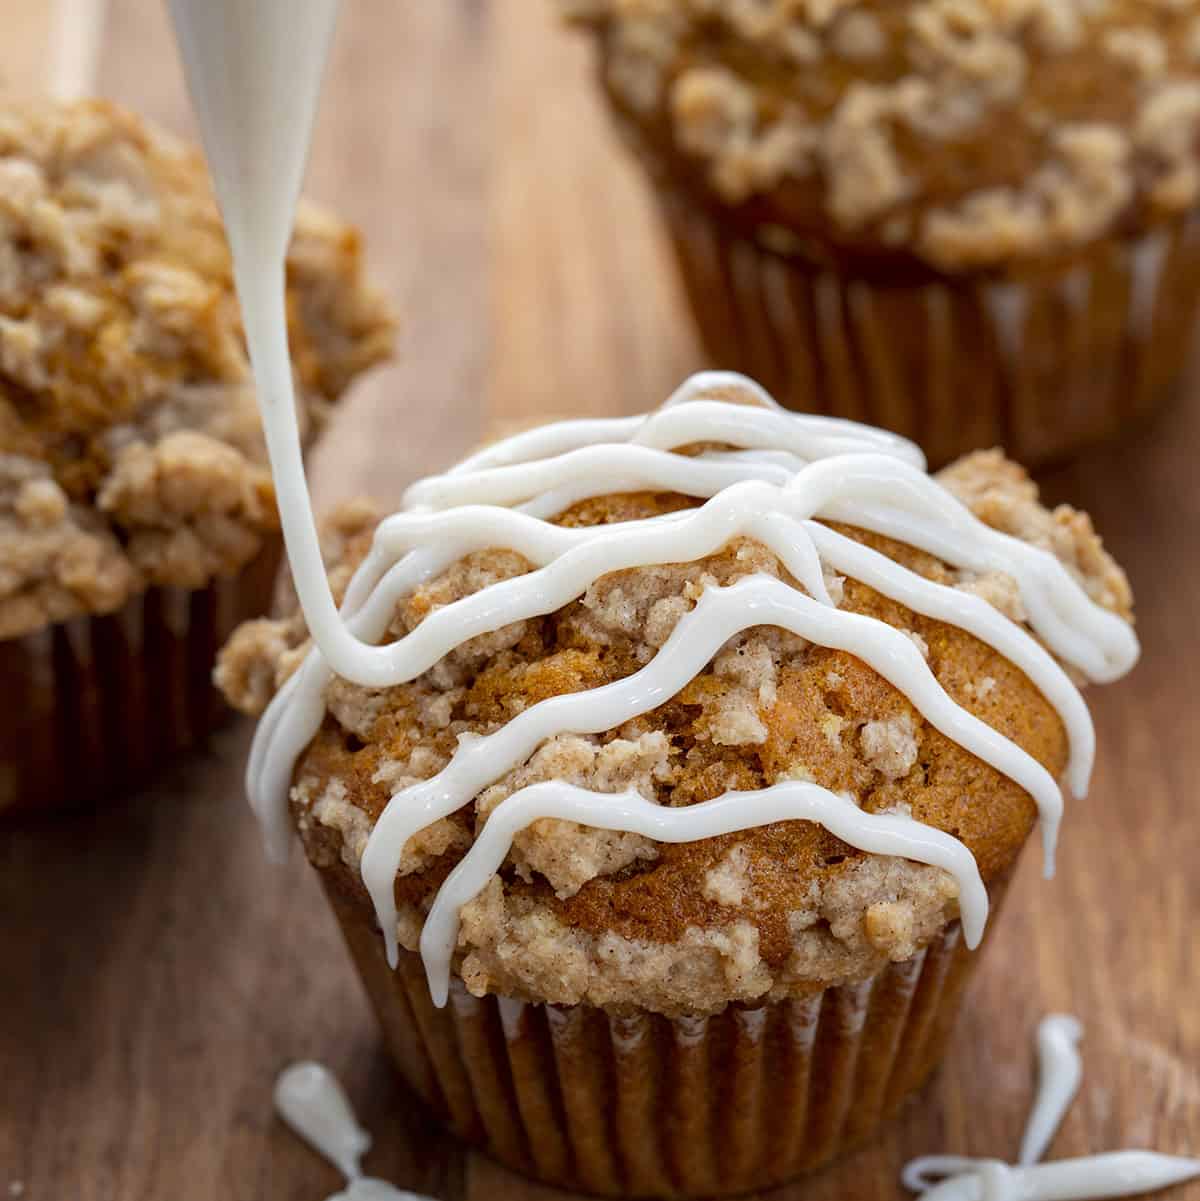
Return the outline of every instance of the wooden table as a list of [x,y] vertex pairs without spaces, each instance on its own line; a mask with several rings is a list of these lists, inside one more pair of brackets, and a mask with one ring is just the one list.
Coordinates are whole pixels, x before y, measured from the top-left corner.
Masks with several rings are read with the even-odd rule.
[[[431,1124],[391,1070],[314,879],[299,857],[283,872],[267,868],[240,791],[248,728],[224,734],[207,755],[179,765],[152,791],[93,818],[0,835],[0,1197],[53,1201],[319,1201],[338,1177],[271,1117],[274,1073],[289,1060],[315,1056],[337,1069],[368,1129],[399,1111],[406,1136],[375,1148],[370,1171],[449,1201],[562,1201],[463,1151]],[[476,439],[486,416],[628,412],[652,406],[701,361],[639,179],[621,155],[590,91],[585,48],[557,30],[543,0],[412,0],[346,6],[328,82],[308,189],[364,226],[376,271],[405,315],[400,361],[357,390],[321,451],[316,475],[321,500],[365,489],[392,500],[413,476],[442,466]],[[1072,1010],[1086,1021],[1084,1089],[1052,1151],[1059,1156],[1133,1145],[1200,1153],[1200,957],[1193,923],[1200,907],[1200,824],[1196,818],[1200,752],[1197,639],[1200,410],[1192,396],[1145,436],[1046,479],[1046,494],[1088,507],[1135,582],[1146,657],[1131,681],[1093,696],[1101,753],[1091,798],[1069,809],[1058,880],[1045,885],[1028,856],[943,1070],[923,1098],[871,1148],[776,1196],[782,1201],[893,1201],[899,1165],[914,1153],[949,1151],[1012,1156],[1032,1091],[1031,1027],[1046,1010]],[[105,26],[98,90],[183,131],[192,127],[162,7],[150,0],[113,0]],[[1,0],[0,72],[10,91],[36,89],[46,73],[47,7]],[[1177,1201],[1200,1200],[1196,1184],[1170,1194]]]

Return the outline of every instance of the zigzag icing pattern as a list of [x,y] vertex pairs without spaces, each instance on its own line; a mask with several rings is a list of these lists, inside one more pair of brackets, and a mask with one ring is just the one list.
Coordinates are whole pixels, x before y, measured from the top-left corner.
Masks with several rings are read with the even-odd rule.
[[[851,422],[786,412],[745,376],[711,372],[691,377],[662,408],[644,418],[563,422],[512,437],[409,489],[402,511],[382,521],[348,591],[338,620],[313,623],[315,648],[273,701],[258,728],[248,771],[248,789],[272,850],[281,855],[287,844],[286,796],[296,761],[324,720],[324,689],[334,674],[375,689],[411,682],[464,642],[519,620],[553,612],[581,596],[598,578],[619,570],[704,559],[740,535],[766,545],[801,587],[764,575],[706,591],[647,666],[630,676],[591,690],[545,699],[486,737],[465,737],[444,770],[393,795],[371,834],[361,864],[393,965],[398,955],[393,887],[405,844],[414,833],[465,805],[558,734],[605,732],[665,702],[698,674],[729,639],[752,626],[772,625],[859,657],[900,690],[931,725],[1028,791],[1040,810],[1046,873],[1051,874],[1063,796],[1038,761],[950,698],[905,634],[880,620],[838,610],[824,582],[827,569],[858,580],[913,610],[967,630],[1017,665],[1059,713],[1071,743],[1067,780],[1075,796],[1085,793],[1094,754],[1094,733],[1086,707],[1059,660],[1093,680],[1108,681],[1129,670],[1139,650],[1129,625],[1094,603],[1054,555],[988,527],[925,473],[919,450],[902,439]],[[865,813],[852,801],[813,784],[789,782],[676,810],[631,793],[601,794],[553,781],[522,789],[501,802],[435,899],[420,945],[434,999],[444,1004],[461,907],[481,891],[522,829],[544,816],[641,834],[665,842],[685,842],[789,819],[816,821],[854,847],[944,867],[956,878],[966,942],[977,944],[987,917],[987,896],[971,853],[956,839],[904,816]],[[527,558],[533,569],[437,609],[399,641],[379,645],[399,601],[465,554],[489,548],[508,548]],[[1015,580],[1036,638],[976,596],[930,581],[821,523],[847,523],[920,548],[961,570],[1004,572]],[[583,499],[641,488],[677,492],[706,502],[696,509],[600,527],[565,528],[547,520]],[[315,595],[323,581],[297,579],[300,597]]]

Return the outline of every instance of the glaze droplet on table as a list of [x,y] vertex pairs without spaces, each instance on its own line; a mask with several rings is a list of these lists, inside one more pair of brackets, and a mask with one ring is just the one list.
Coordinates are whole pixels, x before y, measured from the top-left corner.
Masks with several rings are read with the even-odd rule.
[[1039,1023],[1034,1039],[1039,1064],[1037,1090],[1021,1145],[1017,1166],[998,1160],[949,1155],[931,1155],[912,1160],[902,1171],[901,1181],[908,1189],[921,1194],[923,1201],[1085,1201],[1139,1195],[1200,1177],[1200,1160],[1140,1150],[1124,1150],[1037,1164],[1050,1143],[1078,1090],[1083,1072],[1077,1045],[1084,1034],[1081,1023],[1071,1015],[1050,1014]]
[[334,1075],[322,1065],[309,1060],[289,1065],[277,1078],[274,1093],[275,1108],[286,1124],[315,1150],[340,1170],[347,1180],[347,1188],[330,1197],[327,1201],[430,1201],[416,1194],[398,1189],[384,1181],[362,1175],[361,1158],[371,1146],[371,1136],[360,1127],[344,1091]]

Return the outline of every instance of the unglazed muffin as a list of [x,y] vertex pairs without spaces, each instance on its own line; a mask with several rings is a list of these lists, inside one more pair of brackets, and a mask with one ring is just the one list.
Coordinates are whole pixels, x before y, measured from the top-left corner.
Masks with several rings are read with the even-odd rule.
[[[244,625],[221,655],[217,680],[234,705],[264,716],[250,765],[253,800],[270,833],[288,806],[405,1077],[456,1130],[512,1166],[561,1185],[612,1195],[701,1196],[769,1186],[808,1170],[867,1137],[930,1073],[949,1035],[988,901],[996,908],[1039,810],[1014,769],[984,745],[997,735],[1025,763],[1040,807],[1063,771],[1085,784],[1090,724],[1066,673],[1022,628],[1028,602],[1051,630],[1036,580],[1056,579],[1058,611],[1085,642],[1100,630],[1108,650],[1091,675],[1115,679],[1135,657],[1128,584],[1081,512],[1043,509],[1025,472],[995,452],[976,453],[929,480],[907,447],[845,423],[787,415],[739,376],[698,376],[647,420],[568,423],[510,439],[410,492],[407,511],[378,525],[369,505],[343,510],[329,525],[330,582],[359,635],[372,624],[383,636],[360,662],[369,686],[329,672],[299,616]],[[924,502],[1026,572],[964,566],[847,521],[788,522],[881,490],[893,499],[860,519],[881,528]],[[813,820],[776,820],[751,807],[782,796]],[[869,850],[875,827],[915,836],[900,853]],[[726,827],[710,835],[677,827],[719,809]],[[609,555],[643,555],[640,565],[604,572],[599,546]],[[514,805],[562,801],[560,813],[531,820]],[[902,579],[915,610],[860,580],[866,574],[899,594]],[[924,837],[957,849],[953,862],[917,845]],[[399,947],[390,968],[378,921]],[[820,552],[821,572],[803,554],[807,536]],[[663,537],[678,556],[645,546]],[[1073,646],[1072,675],[1088,671]]]
[[[223,233],[199,154],[126,112],[101,101],[0,108],[0,675],[7,715],[0,738],[0,812],[86,804],[141,780],[152,765],[206,734],[223,708],[209,680],[215,652],[239,621],[267,610],[280,554],[278,521]],[[306,441],[356,374],[388,355],[393,323],[385,303],[363,280],[360,239],[353,229],[315,208],[303,207],[288,261],[289,329]]]
[[1200,270],[1195,212],[1200,185],[1200,13],[1186,0],[566,0],[567,10],[596,33],[600,77],[619,127],[653,178],[700,331],[715,365],[749,370],[795,407],[811,407],[887,426],[919,441],[936,465],[968,450],[1000,444],[1026,464],[1057,458],[1137,424],[1171,391],[1189,350]]

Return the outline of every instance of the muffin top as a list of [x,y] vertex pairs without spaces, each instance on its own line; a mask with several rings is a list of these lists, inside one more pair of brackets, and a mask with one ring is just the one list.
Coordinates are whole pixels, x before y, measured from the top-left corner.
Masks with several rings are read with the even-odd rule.
[[[633,1004],[666,1013],[715,1011],[730,1002],[803,993],[870,974],[888,959],[907,959],[958,915],[966,877],[988,888],[1004,881],[1038,814],[1032,796],[997,757],[967,736],[883,662],[907,657],[964,722],[1004,741],[1050,781],[1068,766],[1071,681],[1023,629],[1030,594],[1003,570],[958,564],[834,513],[813,536],[823,562],[817,577],[795,555],[796,528],[735,524],[689,552],[595,575],[581,566],[561,605],[557,571],[594,534],[616,545],[650,530],[673,538],[741,498],[756,503],[809,476],[787,452],[692,439],[645,457],[660,485],[648,488],[599,456],[584,462],[570,424],[548,427],[535,467],[571,480],[570,491],[508,492],[526,513],[505,535],[491,507],[454,508],[513,482],[524,468],[519,438],[413,492],[411,512],[378,525],[369,505],[342,510],[328,528],[331,581],[340,599],[361,563],[352,610],[402,546],[422,546],[396,569],[414,581],[383,602],[383,652],[410,656],[399,684],[353,683],[324,669],[299,616],[246,624],[222,654],[217,681],[237,706],[258,713],[290,678],[262,726],[250,773],[260,775],[284,742],[280,780],[308,854],[333,889],[371,912],[364,878],[373,852],[402,947],[427,952],[449,908],[462,902],[446,962],[470,990],[562,1003]],[[1082,513],[1044,510],[1022,469],[989,451],[942,471],[937,487],[908,462],[894,470],[981,531],[999,530],[1077,590],[1079,604],[1127,638],[1130,589]],[[791,788],[820,794],[855,820],[897,823],[962,848],[970,869],[958,877],[937,861],[860,849],[815,820],[758,820],[708,836],[671,841],[610,816],[609,802],[677,820],[682,811],[723,797],[729,810]],[[762,397],[741,377],[705,377],[666,415],[686,422],[698,404],[721,419],[706,430],[733,439],[743,422],[732,402]],[[950,602],[969,602],[1028,646],[1010,657],[921,596],[895,592],[893,573]],[[595,806],[599,817],[514,819],[514,806],[537,796],[539,784]],[[772,601],[800,596],[817,625],[835,611],[839,632],[784,627]],[[665,671],[683,655],[695,659],[630,705],[613,695]],[[1059,682],[1037,686],[1015,661],[1032,648]],[[837,474],[887,467],[870,449],[836,459]],[[694,464],[742,475],[742,482],[688,486]],[[514,621],[504,609],[536,583],[543,596]],[[545,717],[571,695],[580,697],[574,719]],[[706,629],[705,618],[724,603],[728,628]],[[513,827],[488,848],[492,821]],[[325,706],[310,727],[305,695]],[[875,567],[849,570],[857,547]],[[397,819],[408,832],[388,858]],[[497,871],[470,866],[495,853]],[[885,635],[887,656],[867,649]],[[807,418],[833,431],[850,424]]]
[[[80,614],[110,612],[150,584],[198,588],[218,574],[231,574],[251,558],[278,522],[226,243],[199,153],[110,103],[89,101],[0,108],[0,638],[14,637]],[[359,234],[311,205],[302,205],[287,262],[289,334],[306,435],[358,373],[389,354],[394,324],[384,299],[364,281]]]
[[1200,193],[1200,14],[1192,0],[563,0],[569,13],[601,36],[603,80],[630,133],[671,176],[773,249],[861,266],[914,261],[944,273],[1067,257],[1098,238],[1138,231],[1194,206]]

